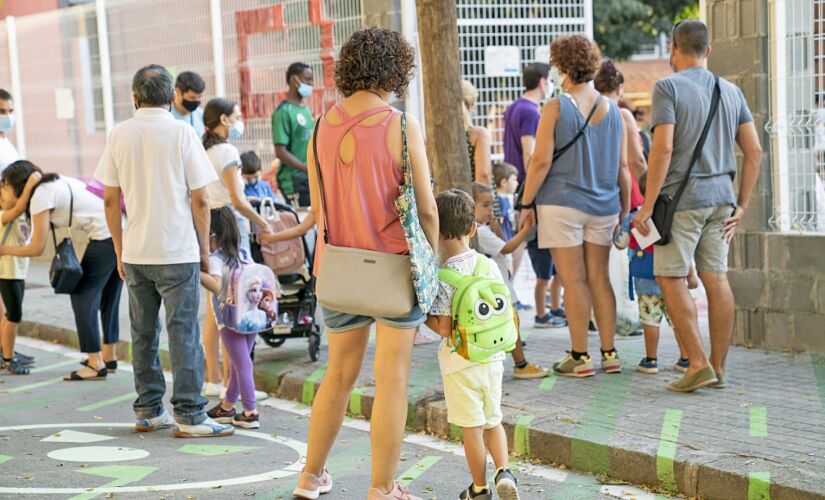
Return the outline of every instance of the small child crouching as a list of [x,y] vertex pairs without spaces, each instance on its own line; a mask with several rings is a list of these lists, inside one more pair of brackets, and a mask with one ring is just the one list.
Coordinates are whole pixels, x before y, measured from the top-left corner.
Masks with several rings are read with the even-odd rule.
[[[493,494],[487,482],[486,467],[486,455],[489,450],[496,467],[495,484],[497,495],[504,500],[519,499],[517,480],[509,470],[507,440],[502,424],[501,399],[504,352],[495,353],[485,362],[472,362],[455,352],[450,340],[452,325],[452,302],[456,289],[442,280],[436,300],[431,310],[427,325],[444,338],[438,354],[444,388],[449,422],[462,428],[465,452],[472,477],[472,484],[460,494],[460,499],[491,499]],[[444,267],[466,277],[475,273],[479,259],[487,259],[470,248],[470,239],[476,232],[474,201],[468,194],[457,190],[441,192],[436,198],[439,215],[441,252],[445,258]],[[496,314],[512,314],[512,310],[504,310],[510,303],[498,302],[493,306],[478,312],[480,318]],[[487,275],[503,283],[503,278],[497,266],[487,260]]]

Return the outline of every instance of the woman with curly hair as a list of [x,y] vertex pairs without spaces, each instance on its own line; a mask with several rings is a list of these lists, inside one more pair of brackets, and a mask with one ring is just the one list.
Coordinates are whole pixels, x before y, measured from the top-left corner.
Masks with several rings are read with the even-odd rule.
[[609,254],[613,236],[629,209],[630,175],[627,167],[625,131],[621,115],[615,103],[605,98],[590,85],[599,65],[599,50],[586,37],[574,35],[556,38],[551,45],[552,73],[557,85],[562,87],[564,94],[549,101],[544,107],[536,135],[536,148],[528,169],[522,201],[522,220],[526,223],[538,217],[539,248],[550,248],[565,290],[565,298],[572,348],[568,356],[553,366],[558,375],[576,377],[593,376],[595,371],[587,350],[588,326],[591,308],[594,308],[601,341],[601,364],[606,373],[621,372],[621,364],[615,349],[616,303],[608,275]]
[[[402,178],[402,140],[401,113],[387,104],[390,95],[404,96],[414,72],[414,49],[400,34],[383,28],[372,27],[355,32],[341,49],[335,69],[336,86],[345,99],[326,113],[317,124],[317,158],[314,150],[315,138],[309,143],[307,160],[312,211],[322,231],[327,228],[331,245],[398,254],[408,253],[406,240],[394,204]],[[415,333],[426,318],[416,303],[409,313],[399,318],[375,318],[322,308],[329,349],[327,371],[314,400],[309,429],[306,463],[293,495],[312,500],[332,490],[332,479],[324,466],[343,421],[351,391],[358,376],[368,344],[371,325],[377,321],[376,351],[374,365],[376,392],[371,421],[372,479],[368,499],[420,500],[395,481],[407,412],[407,381]],[[436,247],[438,236],[438,219],[435,201],[430,185],[430,172],[421,128],[415,117],[407,116],[407,135],[414,187],[421,225],[432,248]],[[316,275],[322,275],[326,270],[316,264]],[[319,255],[325,246],[319,241]],[[324,188],[322,210],[321,180]]]

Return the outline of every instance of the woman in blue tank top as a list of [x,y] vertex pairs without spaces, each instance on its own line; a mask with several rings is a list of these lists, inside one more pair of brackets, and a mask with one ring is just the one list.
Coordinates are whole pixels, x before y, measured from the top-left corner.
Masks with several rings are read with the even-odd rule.
[[590,84],[599,65],[599,50],[586,37],[575,35],[555,39],[551,44],[552,72],[555,84],[565,92],[544,105],[536,136],[536,148],[528,167],[522,202],[522,221],[538,216],[539,248],[550,248],[565,290],[565,299],[572,344],[570,355],[554,365],[554,371],[561,376],[584,377],[595,375],[595,370],[587,349],[587,333],[591,310],[595,310],[601,343],[601,364],[606,373],[621,372],[621,364],[614,347],[616,304],[608,275],[609,254],[614,232],[629,209],[630,175],[627,166],[623,123],[619,110],[612,101],[603,98]]

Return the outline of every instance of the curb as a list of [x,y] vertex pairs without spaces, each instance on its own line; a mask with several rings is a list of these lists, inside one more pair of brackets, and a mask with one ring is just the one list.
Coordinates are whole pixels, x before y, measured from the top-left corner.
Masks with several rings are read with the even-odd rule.
[[[759,500],[804,500],[825,499],[825,492],[816,489],[816,477],[773,478],[766,483],[757,473],[745,474],[720,468],[726,463],[731,463],[734,458],[724,455],[707,455],[695,450],[682,450],[682,460],[672,460],[672,473],[662,475],[662,458],[655,450],[645,451],[633,450],[614,445],[606,446],[609,458],[608,469],[573,461],[572,447],[605,447],[605,445],[580,439],[563,433],[530,428],[531,418],[519,417],[505,407],[503,424],[508,437],[508,447],[522,457],[598,475],[606,475],[612,479],[647,486],[660,491],[695,498],[730,500],[736,499]],[[311,404],[323,378],[325,365],[319,363],[291,365],[280,363],[259,363],[254,366],[255,387],[279,398]],[[428,390],[409,403],[407,429],[418,432],[424,432],[448,439],[460,440],[460,430],[449,424],[443,395],[440,391]],[[18,335],[78,348],[77,336],[74,331],[23,320],[20,325]],[[349,416],[369,419],[371,415],[375,395],[373,386],[356,387],[350,396],[348,410]],[[131,362],[131,342],[120,340],[117,350],[119,359]],[[169,351],[161,349],[160,356],[163,369],[170,370]],[[760,462],[758,458],[750,457],[753,462]]]

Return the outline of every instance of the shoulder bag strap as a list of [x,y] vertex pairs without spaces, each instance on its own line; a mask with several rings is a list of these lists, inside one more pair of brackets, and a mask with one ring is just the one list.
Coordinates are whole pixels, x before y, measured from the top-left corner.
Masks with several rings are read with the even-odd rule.
[[585,122],[576,135],[566,144],[562,147],[554,151],[553,156],[553,160],[554,162],[570,148],[581,138],[591,119],[602,102],[603,96],[599,95],[592,109],[586,118]]
[[406,113],[402,111],[401,118],[402,150],[402,162],[403,178],[402,185],[406,185],[412,187],[413,183],[412,172],[408,150]]
[[709,113],[702,132],[698,141],[689,165],[686,174],[673,198],[673,206],[675,207],[678,203],[689,182],[691,173],[694,166],[698,161],[707,138],[710,127],[717,112],[721,98],[721,90],[719,82],[719,77],[715,75],[715,84]]
[[71,230],[73,219],[73,191],[70,184],[66,182],[67,187],[69,188],[70,198],[70,207],[68,225],[69,230]]
[[324,225],[323,223],[324,231],[324,241],[327,245],[330,243],[329,232],[329,222],[326,213],[325,200],[320,161],[318,154],[317,141],[318,130],[324,115],[322,115],[317,120],[313,134],[313,153],[320,194],[320,202]]

